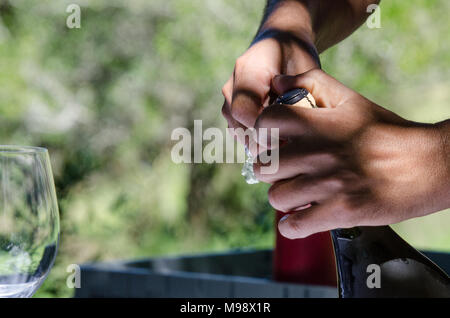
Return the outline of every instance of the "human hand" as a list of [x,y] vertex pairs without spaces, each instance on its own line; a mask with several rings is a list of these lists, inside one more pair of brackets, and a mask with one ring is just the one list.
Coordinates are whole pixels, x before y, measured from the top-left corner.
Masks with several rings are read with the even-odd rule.
[[[225,98],[222,113],[228,123],[229,128],[240,128],[244,129],[253,128],[256,119],[265,106],[269,105],[272,78],[280,73],[293,74],[301,73],[318,67],[318,57],[314,56],[315,50],[311,40],[305,31],[297,33],[268,29],[259,34],[254,43],[242,56],[237,59],[233,74],[222,88],[222,92]],[[244,140],[240,140],[244,145],[249,143]],[[251,149],[252,153],[256,153],[256,149]],[[234,136],[242,138],[242,134]]]
[[[369,4],[378,3],[380,0],[354,0],[310,1],[306,0],[288,1],[274,0],[267,3],[261,26],[251,46],[242,56],[237,59],[233,74],[222,88],[225,101],[221,112],[228,122],[229,128],[242,129],[253,128],[256,119],[264,107],[269,104],[272,78],[279,74],[293,75],[303,73],[314,68],[320,67],[318,54],[347,37],[360,25],[364,22],[368,15],[367,8]],[[244,144],[248,144],[243,136],[229,131]],[[255,150],[255,143],[251,143],[250,151],[255,154],[261,151],[265,147]]]
[[268,194],[271,205],[278,210],[290,213],[281,219],[278,226],[281,233],[288,238],[302,238],[321,231],[358,226],[385,225],[428,214],[450,207],[450,176],[448,156],[442,142],[438,125],[420,124],[406,120],[368,100],[320,70],[313,70],[302,75],[276,77],[273,82],[274,89],[280,94],[293,88],[300,87],[307,88],[315,98],[319,109],[309,109],[284,105],[272,105],[264,109],[256,121],[255,128],[279,128],[280,137],[286,141],[279,149],[279,170],[273,174],[260,174],[262,163],[255,163],[254,170],[258,179],[272,184]]

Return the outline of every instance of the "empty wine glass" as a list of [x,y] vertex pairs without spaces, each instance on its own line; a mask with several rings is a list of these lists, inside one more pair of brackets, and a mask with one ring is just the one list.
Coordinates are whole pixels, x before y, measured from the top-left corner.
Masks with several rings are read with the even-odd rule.
[[59,216],[54,184],[48,152],[45,148],[22,146],[0,146],[0,297],[31,297],[44,281],[52,266],[57,252],[59,237]]

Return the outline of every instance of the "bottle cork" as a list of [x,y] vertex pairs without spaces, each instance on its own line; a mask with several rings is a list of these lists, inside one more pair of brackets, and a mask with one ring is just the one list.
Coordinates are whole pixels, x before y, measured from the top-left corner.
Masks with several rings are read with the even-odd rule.
[[317,106],[314,97],[310,94],[308,90],[304,88],[297,88],[287,92],[280,96],[276,99],[275,104],[280,104],[289,105],[308,108],[317,108]]

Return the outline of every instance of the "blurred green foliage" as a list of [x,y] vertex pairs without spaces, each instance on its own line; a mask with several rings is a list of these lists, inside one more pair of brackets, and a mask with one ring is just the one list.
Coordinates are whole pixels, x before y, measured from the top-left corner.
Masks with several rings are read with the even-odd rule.
[[[226,127],[220,112],[223,101],[219,90],[233,70],[234,61],[248,46],[258,26],[265,0],[240,1],[236,0],[132,0],[60,1],[0,0],[0,143],[43,146],[49,148],[58,194],[61,217],[61,242],[56,264],[37,296],[69,297],[74,292],[65,285],[68,264],[109,259],[146,257],[151,255],[176,254],[244,247],[271,247],[274,239],[273,213],[266,199],[267,185],[248,186],[240,175],[241,164],[205,165],[175,165],[170,158],[170,132],[177,127],[192,127],[194,119],[203,119],[203,126]],[[450,117],[449,68],[450,63],[448,1],[383,1],[381,8],[381,29],[370,29],[365,25],[347,40],[322,55],[323,68],[331,74],[376,102],[411,120],[436,122]],[[441,212],[432,216],[402,223],[395,227],[408,241],[421,248],[450,250],[450,213]],[[81,29],[68,29],[66,7],[71,3],[77,3],[82,7]]]

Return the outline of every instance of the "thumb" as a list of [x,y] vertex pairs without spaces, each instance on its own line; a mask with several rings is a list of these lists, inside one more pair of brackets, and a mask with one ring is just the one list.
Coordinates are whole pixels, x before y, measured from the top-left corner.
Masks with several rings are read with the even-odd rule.
[[279,95],[281,95],[288,91],[297,87],[295,83],[296,76],[280,74],[281,75],[276,75],[272,80],[272,86],[275,92]]
[[295,88],[304,88],[308,90],[316,100],[318,107],[334,108],[341,104],[344,99],[348,97],[350,92],[354,94],[354,92],[335,79],[319,69],[314,69],[307,72],[295,76],[281,75],[275,76],[272,80],[272,85],[275,91],[280,94]]

